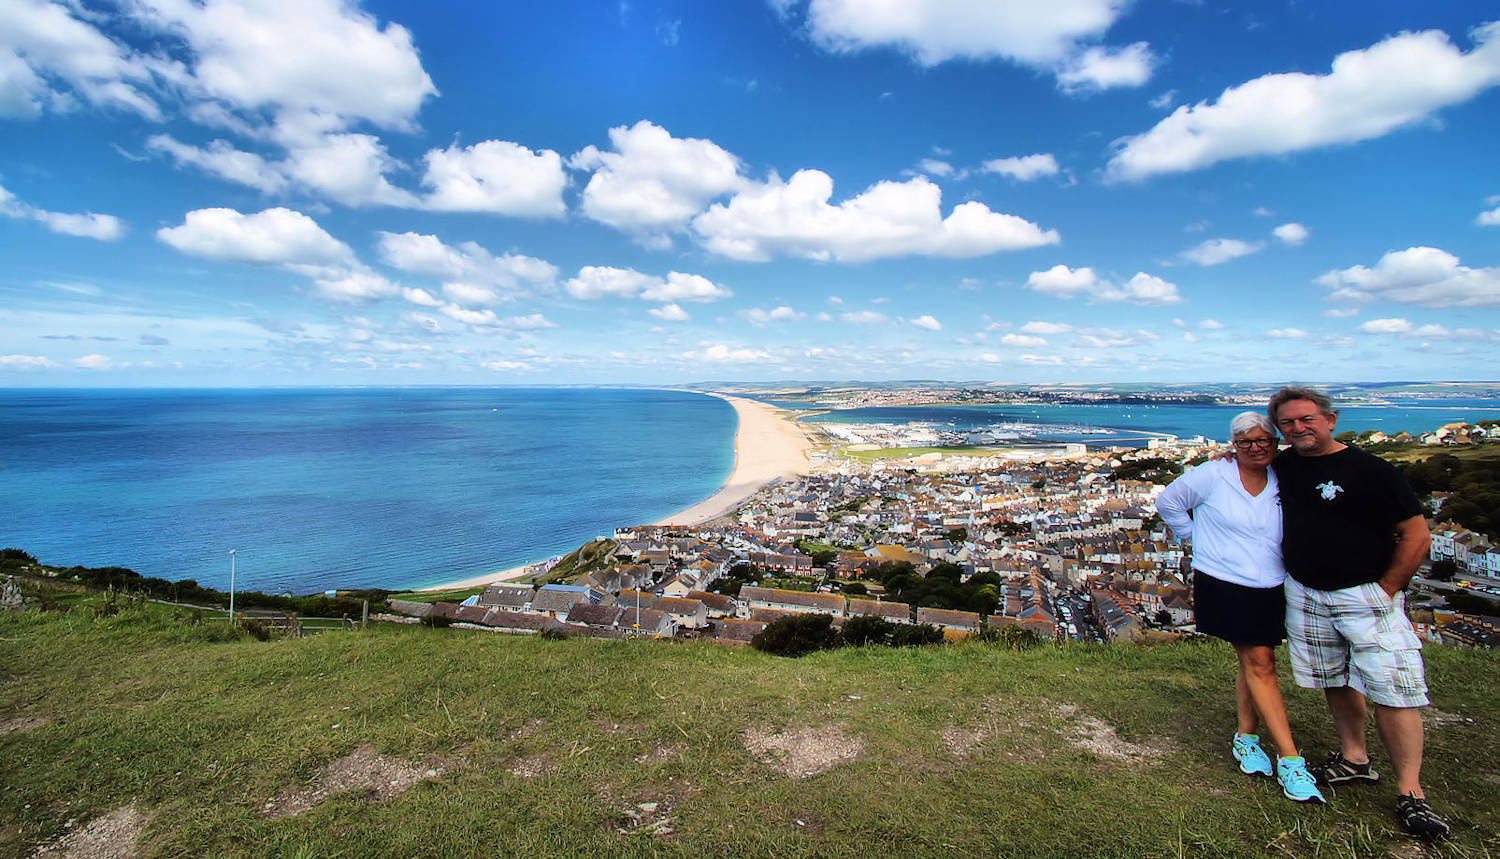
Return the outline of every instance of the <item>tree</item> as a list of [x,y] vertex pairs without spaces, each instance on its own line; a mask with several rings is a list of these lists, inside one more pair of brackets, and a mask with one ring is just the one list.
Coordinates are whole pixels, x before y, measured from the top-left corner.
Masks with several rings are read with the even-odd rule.
[[856,581],[843,583],[842,588],[843,592],[850,595],[868,595],[868,590],[867,586],[860,582]]
[[849,646],[880,646],[889,645],[895,624],[875,616],[861,615],[847,619],[840,634],[840,643]]
[[942,630],[930,624],[894,624],[890,644],[897,647],[916,646],[943,642],[943,635]]
[[1334,439],[1339,442],[1348,445],[1355,444],[1357,437],[1356,431],[1351,430],[1346,430],[1335,435]]
[[1172,625],[1172,615],[1164,608],[1157,611],[1153,619],[1156,624],[1160,626],[1168,626]]
[[946,532],[945,537],[950,543],[957,544],[967,541],[968,537],[968,533],[966,527],[958,526]]
[[1455,561],[1451,559],[1439,559],[1432,563],[1429,577],[1439,581],[1451,581],[1457,571],[1457,565]]

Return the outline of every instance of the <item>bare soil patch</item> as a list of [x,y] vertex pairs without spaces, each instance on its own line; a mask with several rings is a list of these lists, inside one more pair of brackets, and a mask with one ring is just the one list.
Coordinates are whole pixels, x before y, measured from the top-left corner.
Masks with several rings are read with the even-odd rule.
[[1143,744],[1131,742],[1118,737],[1115,728],[1107,723],[1079,710],[1075,705],[1064,704],[1056,706],[1056,713],[1067,722],[1068,741],[1075,747],[1102,757],[1137,764],[1153,761],[1164,757],[1171,749],[1171,745],[1164,741]]
[[419,781],[437,777],[446,769],[442,763],[417,764],[391,759],[377,753],[371,746],[361,746],[352,753],[325,766],[310,785],[287,795],[268,799],[260,811],[261,817],[272,818],[293,816],[306,812],[333,794],[353,790],[370,791],[377,800],[383,801],[399,796]]
[[1431,727],[1444,727],[1452,725],[1475,724],[1475,720],[1460,714],[1446,712],[1433,707],[1425,708],[1422,714],[1425,724]]
[[653,743],[648,750],[634,759],[635,764],[642,764],[659,763],[680,758],[686,752],[687,744],[681,741],[670,743]]
[[675,834],[675,824],[671,816],[674,806],[673,797],[666,797],[661,799],[632,803],[620,809],[616,830],[619,834],[663,838]]
[[19,717],[0,722],[0,736],[5,736],[10,734],[21,733],[46,725],[49,720],[43,717]]
[[754,728],[744,733],[744,745],[760,762],[793,778],[806,778],[828,770],[842,762],[856,758],[864,749],[864,740],[860,737],[848,734],[840,726],[829,726],[800,728],[780,733],[767,733]]
[[541,753],[520,758],[512,764],[509,771],[512,775],[523,778],[533,778],[548,775],[556,771],[557,765],[546,755]]
[[149,818],[133,806],[124,806],[102,817],[96,818],[83,827],[62,837],[52,844],[38,849],[33,855],[33,859],[45,857],[66,857],[70,859],[127,859],[136,855],[136,843]]
[[944,746],[950,756],[962,758],[970,756],[975,750],[988,736],[988,732],[984,727],[962,728],[955,726],[947,726],[939,733]]

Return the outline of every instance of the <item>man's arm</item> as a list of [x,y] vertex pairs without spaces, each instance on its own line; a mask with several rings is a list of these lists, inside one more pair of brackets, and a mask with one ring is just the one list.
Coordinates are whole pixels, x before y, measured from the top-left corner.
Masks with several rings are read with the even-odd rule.
[[1390,565],[1378,583],[1391,599],[1408,585],[1428,552],[1431,540],[1425,519],[1422,515],[1416,515],[1397,523],[1397,541]]

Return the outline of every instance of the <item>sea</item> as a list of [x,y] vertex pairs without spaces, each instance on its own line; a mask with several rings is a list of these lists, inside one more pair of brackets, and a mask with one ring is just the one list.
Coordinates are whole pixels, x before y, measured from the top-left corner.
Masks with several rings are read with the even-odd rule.
[[697,393],[663,390],[546,388],[155,390],[0,390],[0,546],[21,548],[49,565],[125,566],[141,574],[228,590],[233,559],[236,589],[301,595],[330,589],[423,587],[486,574],[563,554],[620,526],[648,524],[697,503],[717,491],[732,470],[737,417],[727,401]]

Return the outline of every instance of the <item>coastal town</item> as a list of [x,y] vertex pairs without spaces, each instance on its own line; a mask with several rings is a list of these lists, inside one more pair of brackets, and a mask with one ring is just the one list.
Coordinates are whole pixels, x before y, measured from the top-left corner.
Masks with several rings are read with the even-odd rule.
[[[1005,445],[1005,438],[939,438],[930,427],[843,428],[831,433],[800,426],[764,403],[726,396],[742,418],[736,472],[714,498],[653,525],[618,528],[569,556],[513,571],[461,603],[391,600],[392,620],[431,620],[466,628],[519,633],[557,632],[600,637],[686,637],[743,645],[778,618],[807,613],[831,615],[834,624],[865,615],[896,624],[928,624],[949,640],[996,628],[1017,627],[1046,640],[1113,641],[1192,634],[1190,551],[1174,539],[1155,512],[1155,499],[1169,478],[1221,449],[1212,439],[1159,436],[1138,447],[1063,445]],[[1419,575],[1410,619],[1424,640],[1447,645],[1495,647],[1500,624],[1493,612],[1462,611],[1448,603],[1444,591],[1500,596],[1500,545],[1443,518],[1441,492],[1432,500],[1430,565],[1446,565],[1451,582]],[[929,595],[914,605],[891,594],[892,574],[941,576],[969,586],[961,605]],[[1398,440],[1434,447],[1500,443],[1500,426],[1454,425]],[[1384,443],[1385,434],[1368,433],[1362,443]],[[891,450],[894,456],[861,456]]]

